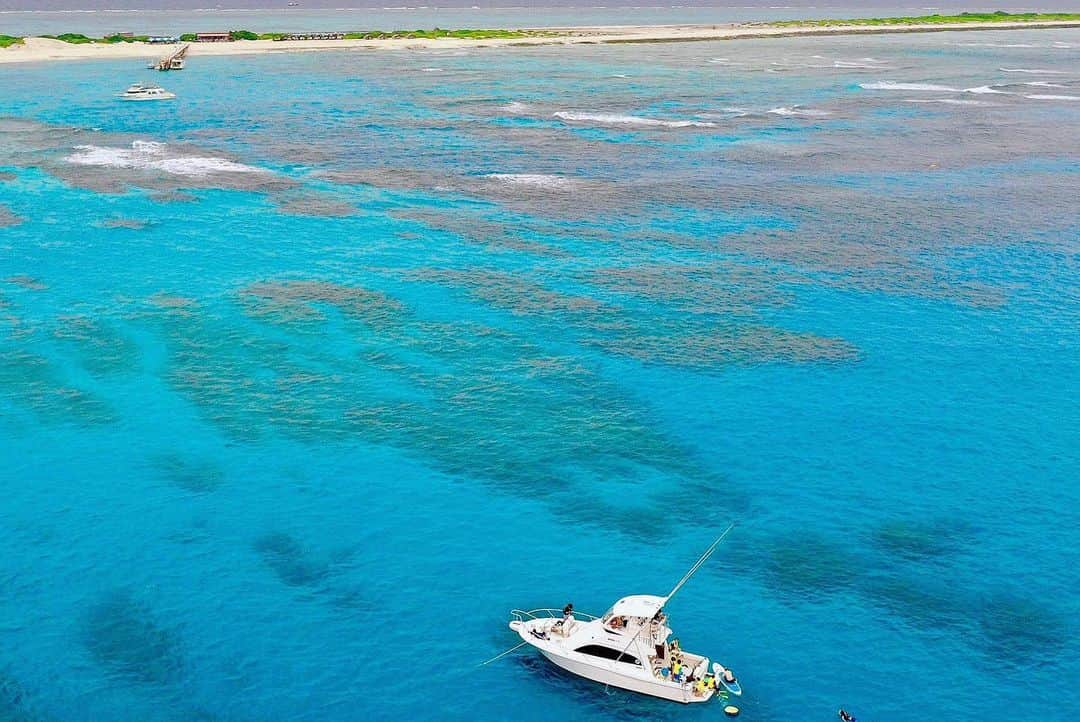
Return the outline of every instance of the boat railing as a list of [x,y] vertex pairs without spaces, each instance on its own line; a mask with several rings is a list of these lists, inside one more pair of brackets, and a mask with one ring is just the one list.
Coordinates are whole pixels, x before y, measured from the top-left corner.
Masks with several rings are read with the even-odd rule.
[[[532,619],[547,618],[562,619],[564,610],[556,608],[540,608],[526,611],[518,609],[511,610],[510,614],[513,619],[520,622],[524,622]],[[593,621],[599,617],[586,613],[575,611],[573,612],[575,619],[581,619],[585,621]]]

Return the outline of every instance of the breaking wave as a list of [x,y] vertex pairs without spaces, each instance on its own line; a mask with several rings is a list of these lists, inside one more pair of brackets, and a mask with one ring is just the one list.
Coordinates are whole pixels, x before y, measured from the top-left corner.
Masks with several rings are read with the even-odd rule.
[[717,127],[715,123],[704,121],[680,120],[668,120],[628,115],[585,112],[558,111],[553,116],[567,122],[604,125],[609,126],[624,126],[648,128],[656,128],[660,127],[671,128],[702,127],[707,128]]
[[566,190],[571,188],[576,184],[574,180],[562,176],[547,174],[524,174],[502,173],[490,173],[482,177],[515,186],[525,186],[556,190]]
[[91,145],[76,145],[74,153],[64,158],[67,162],[78,165],[119,168],[160,170],[170,174],[192,177],[204,177],[215,174],[234,173],[266,173],[263,169],[234,162],[220,157],[169,155],[166,144],[156,142],[135,140],[129,148]]
[[1024,85],[1031,86],[1049,88],[1064,88],[1069,87],[1062,84],[1054,83],[1046,81],[1029,81],[1023,83]]
[[770,114],[788,117],[822,117],[832,115],[829,111],[820,110],[805,108],[801,108],[797,106],[781,107],[771,109],[766,112]]
[[870,83],[861,83],[860,87],[867,90],[887,90],[910,91],[945,92],[960,92],[960,89],[941,85],[922,83],[910,83],[887,81]]
[[1080,101],[1080,96],[1047,94],[1029,94],[1024,96],[1025,98],[1041,100],[1055,100],[1076,101]]
[[1014,68],[999,67],[999,71],[1009,73],[1034,74],[1044,74],[1059,75],[1066,74],[1065,71],[1046,69],[1036,69]]
[[958,46],[963,47],[983,47],[1006,48],[1037,48],[1042,46],[1036,44],[1024,43],[1005,43],[983,42],[969,42],[965,43],[957,43]]
[[948,98],[908,98],[903,101],[908,103],[929,104],[941,104],[971,106],[986,106],[991,104],[982,101],[976,100]]
[[716,112],[698,113],[698,117],[709,119],[724,120],[730,120],[735,118],[744,117],[751,115],[751,111],[745,108],[735,107],[725,107]]
[[998,90],[993,86],[986,85],[967,88],[958,88],[934,84],[914,83],[901,83],[889,81],[861,84],[862,89],[879,90],[892,90],[938,92],[968,93],[975,94],[1009,94],[1005,91]]
[[517,101],[512,101],[500,107],[502,110],[508,112],[515,114],[522,114],[528,112],[530,108],[530,106],[524,103]]

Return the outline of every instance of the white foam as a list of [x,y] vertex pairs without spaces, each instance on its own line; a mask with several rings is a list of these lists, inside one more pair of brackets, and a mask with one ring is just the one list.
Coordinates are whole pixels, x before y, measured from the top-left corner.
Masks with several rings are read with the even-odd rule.
[[1023,43],[1003,43],[981,42],[971,42],[967,43],[957,43],[958,46],[965,47],[985,47],[1008,48],[1036,48],[1041,46],[1035,44]]
[[562,176],[546,174],[490,173],[483,177],[516,186],[525,186],[558,190],[569,190],[577,184],[574,180]]
[[721,108],[719,112],[705,113],[697,114],[700,118],[724,120],[729,120],[735,118],[749,116],[752,112],[746,108],[732,107]]
[[992,104],[981,101],[975,100],[948,98],[907,98],[903,102],[923,104],[941,104],[971,106],[987,106]]
[[861,88],[869,90],[887,90],[910,91],[943,92],[960,92],[959,89],[941,85],[922,83],[909,83],[889,81],[880,81],[882,82],[866,83],[860,84]]
[[629,115],[583,112],[558,111],[552,115],[564,121],[608,125],[642,127],[660,127],[675,128],[698,127],[716,127],[715,123],[709,122],[685,120],[667,120]]
[[515,114],[522,114],[528,112],[529,108],[527,104],[517,101],[513,101],[501,107],[502,110]]
[[990,86],[978,86],[980,87],[966,88],[963,92],[975,94],[1008,94],[1003,91],[996,90]]
[[1006,68],[1002,66],[998,71],[1009,73],[1034,74],[1042,74],[1059,75],[1066,74],[1065,71],[1046,69]]
[[839,69],[882,69],[880,61],[868,62],[848,61],[838,60],[833,62],[832,67]]
[[75,146],[75,152],[64,159],[69,162],[78,165],[135,169],[153,169],[176,175],[192,177],[204,177],[215,174],[228,173],[266,173],[263,169],[234,162],[221,157],[185,156],[167,157],[167,146],[163,143],[135,140],[130,148],[88,145]]
[[1025,98],[1041,100],[1053,100],[1076,101],[1080,101],[1080,96],[1045,94],[1029,94],[1024,96]]
[[780,107],[771,109],[767,111],[770,114],[793,117],[822,117],[832,115],[828,111],[805,108],[801,108],[796,105],[791,107]]

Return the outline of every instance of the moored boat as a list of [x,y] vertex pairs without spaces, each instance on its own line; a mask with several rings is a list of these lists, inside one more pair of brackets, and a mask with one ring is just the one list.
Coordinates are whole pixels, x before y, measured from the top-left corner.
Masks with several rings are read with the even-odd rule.
[[522,639],[558,667],[592,681],[684,704],[706,702],[716,695],[741,694],[741,689],[732,673],[717,663],[710,667],[709,657],[684,651],[672,633],[664,606],[712,553],[731,528],[730,526],[666,596],[634,595],[620,598],[603,616],[575,613],[571,604],[567,605],[560,615],[557,609],[513,610],[509,625]]
[[131,101],[140,101],[159,100],[176,99],[175,94],[158,86],[136,83],[128,87],[123,93],[118,96],[121,100]]

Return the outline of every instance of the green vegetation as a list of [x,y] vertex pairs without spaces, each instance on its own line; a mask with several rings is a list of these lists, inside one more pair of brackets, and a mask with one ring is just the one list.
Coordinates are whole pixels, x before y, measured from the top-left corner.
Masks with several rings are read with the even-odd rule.
[[[361,40],[386,39],[434,39],[443,38],[480,40],[489,39],[509,39],[544,36],[557,34],[549,31],[492,29],[466,29],[450,30],[436,28],[430,29],[382,31],[376,30],[344,33],[345,39]],[[115,34],[100,38],[94,38],[78,33],[65,33],[58,35],[44,35],[43,37],[74,44],[100,43],[105,44],[144,42],[148,41],[149,36],[142,35],[134,36]],[[281,40],[288,36],[287,32],[260,33],[244,30],[234,30],[229,32],[230,40]],[[23,42],[23,38],[4,35],[0,35],[0,48]],[[179,36],[180,42],[195,42],[196,33],[184,33]]]
[[1002,11],[990,13],[975,13],[965,12],[958,15],[936,15],[901,17],[806,20],[777,21],[763,24],[770,26],[783,27],[864,26],[917,25],[940,24],[961,24],[970,23],[1080,21],[1080,13],[1022,13],[1012,14]]
[[134,42],[144,42],[148,40],[150,36],[132,36],[116,34],[107,36],[96,42],[109,43],[109,44],[123,42],[131,43]]
[[94,42],[94,40],[83,34],[71,33],[66,33],[58,35],[45,35],[41,37],[58,40],[73,44],[85,44]]
[[131,36],[116,34],[100,38],[92,38],[82,34],[76,33],[66,33],[58,35],[45,35],[40,37],[58,40],[73,44],[87,44],[91,43],[112,44],[123,42],[131,43],[134,42],[144,42],[148,40],[148,36]]
[[383,31],[350,32],[345,34],[345,39],[429,39],[444,38],[467,39],[509,39],[529,37],[540,33],[517,30],[491,29],[471,29],[449,30],[436,28],[429,30],[405,30]]

